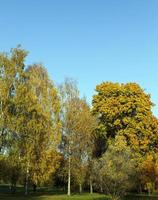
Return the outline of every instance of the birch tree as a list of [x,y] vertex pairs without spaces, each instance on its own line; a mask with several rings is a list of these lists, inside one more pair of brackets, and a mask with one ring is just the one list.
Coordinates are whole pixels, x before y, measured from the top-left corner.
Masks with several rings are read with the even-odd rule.
[[13,49],[8,53],[1,53],[0,56],[0,151],[6,151],[10,144],[11,140],[14,135],[15,138],[15,134],[13,130],[14,120],[13,122],[13,117],[15,113],[15,109],[14,100],[18,83],[22,81],[24,72],[25,66],[24,62],[27,55],[27,51],[23,50],[19,45],[18,47]]
[[92,152],[92,134],[95,128],[96,122],[95,118],[92,115],[89,107],[85,100],[86,99],[81,99],[79,96],[79,92],[78,90],[75,82],[69,79],[67,79],[64,84],[60,87],[61,92],[61,96],[63,104],[63,110],[62,114],[63,124],[63,136],[64,150],[65,158],[67,159],[68,163],[68,194],[69,196],[71,192],[70,188],[71,182],[71,176],[73,175],[74,178],[79,187],[80,194],[82,191],[82,187],[84,180],[85,182],[86,168],[86,164],[87,166],[89,156],[91,156]]
[[71,194],[71,178],[72,160],[72,156],[73,150],[72,152],[73,144],[73,135],[72,126],[73,128],[76,124],[76,122],[74,119],[74,108],[76,108],[76,106],[74,104],[76,98],[79,98],[79,93],[76,82],[72,79],[70,79],[66,78],[64,83],[59,86],[60,95],[61,99],[61,111],[62,129],[62,136],[61,151],[62,151],[64,155],[66,160],[68,161],[67,164],[67,170],[68,178],[67,182],[68,184],[67,189],[67,193],[69,197]]
[[50,80],[46,71],[42,66],[38,65],[33,65],[28,68],[25,73],[25,79],[23,83],[17,87],[16,104],[16,114],[15,118],[16,122],[16,126],[15,129],[18,134],[19,140],[19,149],[21,162],[23,165],[23,169],[25,172],[25,194],[28,195],[28,186],[29,180],[33,182],[36,185],[44,182],[48,179],[50,174],[55,170],[57,163],[59,155],[58,151],[58,147],[60,140],[60,121],[59,116],[60,106],[58,94],[56,89],[53,84]]

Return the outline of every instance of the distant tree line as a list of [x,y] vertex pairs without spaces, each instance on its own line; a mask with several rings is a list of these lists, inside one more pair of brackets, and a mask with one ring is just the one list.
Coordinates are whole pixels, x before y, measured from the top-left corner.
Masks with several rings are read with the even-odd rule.
[[31,185],[35,193],[37,186],[46,185],[63,188],[70,196],[72,190],[81,192],[84,190],[89,190],[91,194],[95,191],[107,194],[114,200],[118,200],[131,191],[140,193],[147,192],[150,194],[158,188],[158,119],[153,115],[152,110],[153,104],[149,95],[136,83],[128,83],[124,84],[108,82],[104,82],[96,86],[95,95],[93,96],[92,107],[89,106],[85,98],[81,98],[76,82],[72,79],[68,78],[63,83],[56,85],[53,83],[43,65],[39,64],[25,65],[25,60],[28,53],[19,46],[17,48],[11,49],[10,53],[1,53],[0,56],[0,183],[9,183],[12,194],[16,192],[16,185],[20,184],[24,185],[26,196]]

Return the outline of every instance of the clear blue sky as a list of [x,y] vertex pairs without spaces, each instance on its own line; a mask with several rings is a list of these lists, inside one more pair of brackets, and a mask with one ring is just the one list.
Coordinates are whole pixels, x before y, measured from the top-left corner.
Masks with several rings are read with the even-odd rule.
[[153,101],[156,105],[153,112],[158,116],[158,0],[0,0],[0,51],[7,51],[18,44],[20,44],[30,52],[26,63],[38,62],[42,62],[48,70],[51,77],[55,82],[60,82],[64,80],[64,77],[73,77],[77,79],[81,95],[86,95],[90,103],[96,85],[103,81],[124,82],[138,82],[151,96]]

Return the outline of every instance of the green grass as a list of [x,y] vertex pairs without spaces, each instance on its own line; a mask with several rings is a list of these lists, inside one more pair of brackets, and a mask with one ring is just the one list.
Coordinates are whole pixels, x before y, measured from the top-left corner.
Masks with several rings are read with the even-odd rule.
[[10,194],[9,187],[8,185],[1,185],[0,188],[0,200],[108,200],[108,199],[105,195],[97,194],[90,195],[89,193],[84,193],[80,195],[78,194],[73,194],[69,197],[66,195],[64,191],[51,188],[38,188],[37,192],[35,194],[31,192],[30,193],[28,196],[24,196],[24,191],[23,187],[17,187],[17,189],[16,194]]
[[[24,195],[14,195],[0,194],[0,200],[109,200],[109,198],[104,195],[96,194],[91,195],[89,194],[77,195],[73,195],[69,197],[68,196],[63,194],[64,195],[47,195],[33,196],[29,196],[25,197]],[[129,196],[124,199],[126,200],[158,200],[158,197],[150,196],[152,197],[144,196]]]
[[1,194],[0,196],[0,200],[108,200],[108,198],[106,196],[97,194],[90,195],[90,194],[77,195],[73,195],[69,197],[66,195],[48,195],[32,196],[27,196],[27,197],[20,195],[13,195]]
[[[109,200],[109,198],[105,195],[93,193],[95,194],[91,195],[88,193],[84,193],[80,195],[78,194],[72,194],[69,198],[65,193],[64,195],[64,191],[51,188],[38,188],[37,193],[35,194],[31,192],[30,193],[28,196],[24,196],[24,191],[23,187],[17,187],[17,191],[16,194],[13,195],[9,193],[9,186],[7,185],[1,185],[0,188],[0,200]],[[131,195],[127,196],[124,200],[158,200],[158,198],[157,194],[155,195],[148,196],[146,195]]]
[[158,200],[158,196],[156,195],[150,195],[152,196],[144,195],[129,195],[124,199],[127,200]]

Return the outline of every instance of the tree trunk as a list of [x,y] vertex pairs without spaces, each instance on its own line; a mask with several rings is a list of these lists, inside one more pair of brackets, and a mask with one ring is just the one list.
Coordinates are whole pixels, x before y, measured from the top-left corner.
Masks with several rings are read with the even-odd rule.
[[29,176],[29,172],[28,168],[26,172],[25,183],[25,195],[28,195],[28,180]]
[[91,177],[90,180],[90,194],[93,194],[93,187]]
[[151,193],[150,189],[148,189],[148,190],[148,194],[150,197]]
[[155,190],[155,181],[152,185],[152,194]]
[[71,187],[70,189],[71,185],[71,164],[70,151],[70,145],[69,148],[69,152],[68,165],[68,188],[67,195],[70,196],[71,194]]
[[139,193],[142,194],[142,186],[140,182],[139,189]]
[[37,187],[37,185],[35,184],[33,184],[33,191],[35,194]]
[[103,193],[103,188],[101,183],[100,188],[100,192]]
[[11,177],[11,184],[10,189],[12,194],[15,194],[16,190],[16,186],[17,178],[15,174],[13,172],[13,175]]
[[81,195],[82,191],[82,184],[79,184],[79,192]]
[[[3,145],[3,139],[4,129],[2,125],[1,132],[1,136],[0,134],[1,138],[0,148],[0,152],[1,152]],[[3,105],[1,100],[0,104],[1,108],[1,117],[3,120]]]
[[11,193],[14,194],[15,194],[16,190],[16,184],[14,184],[12,183],[10,187]]
[[101,176],[100,183],[100,192],[103,193],[103,185],[102,187],[103,183],[102,177]]

